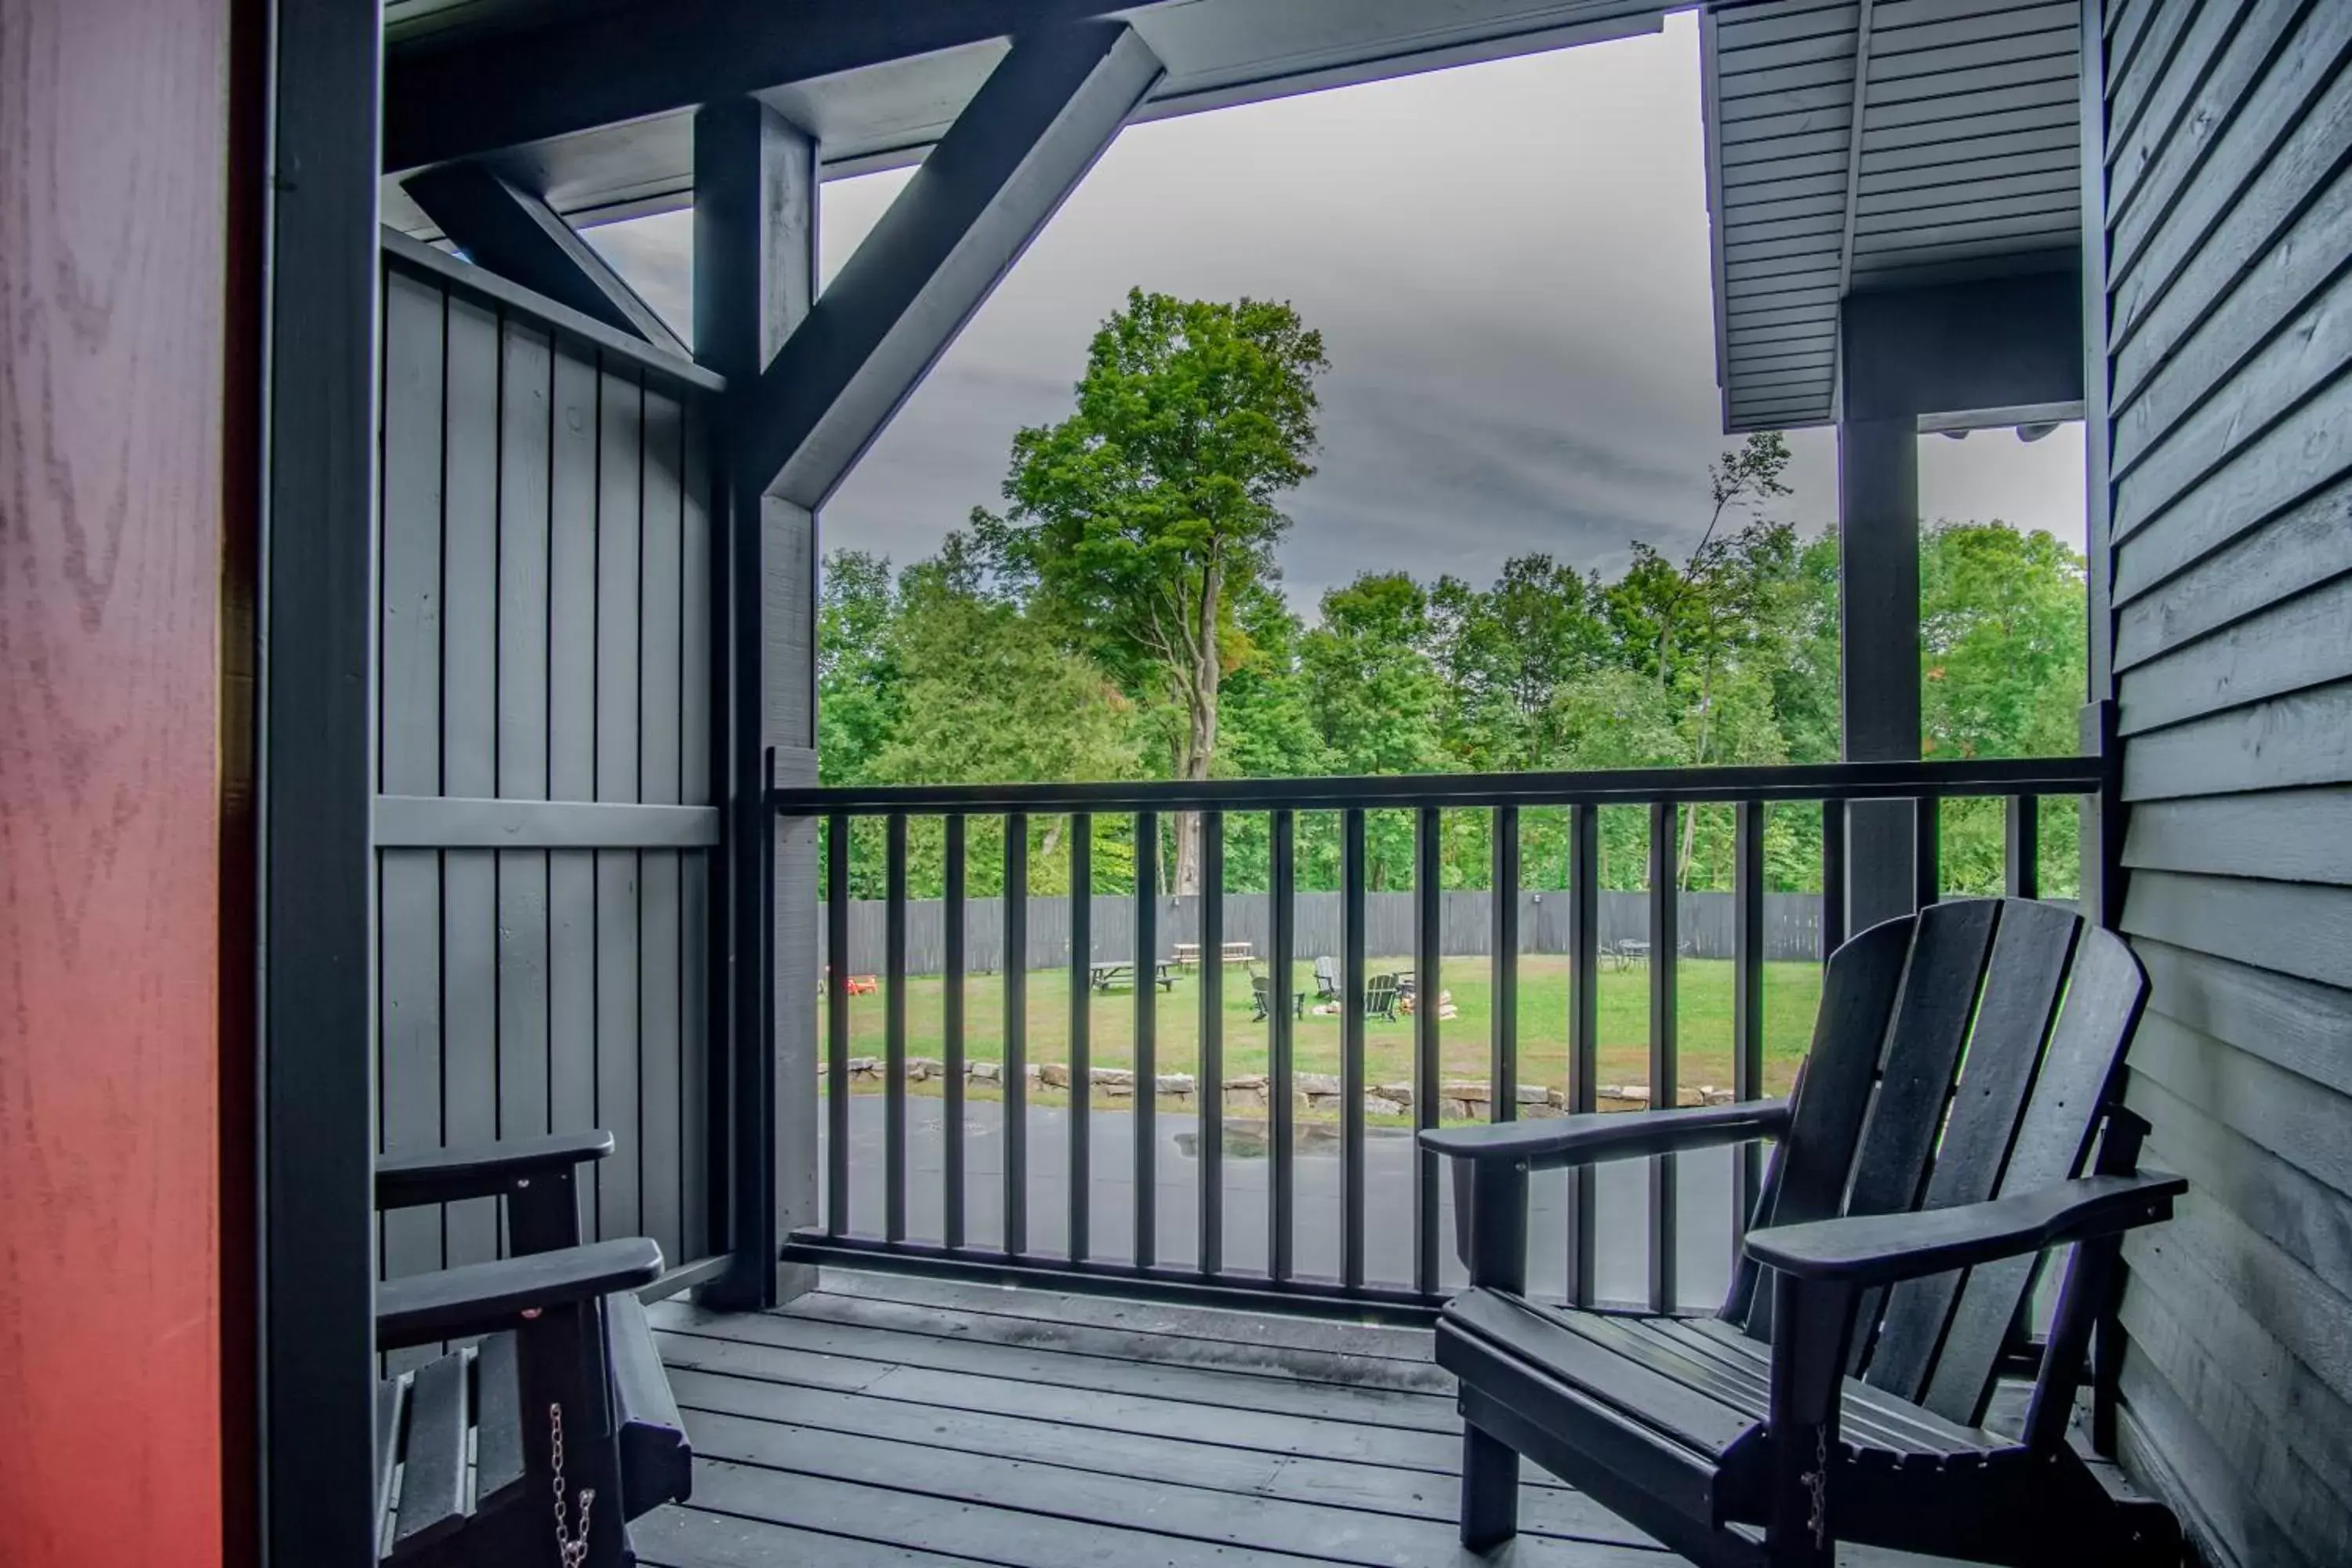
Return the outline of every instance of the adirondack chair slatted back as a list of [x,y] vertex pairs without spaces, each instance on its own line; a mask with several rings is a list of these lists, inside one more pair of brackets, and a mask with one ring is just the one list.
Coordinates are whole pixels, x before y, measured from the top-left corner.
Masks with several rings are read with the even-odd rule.
[[[1862,932],[1831,959],[1813,1046],[1796,1090],[1790,1133],[1778,1150],[1759,1205],[1759,1225],[1950,1206],[2046,1186],[2082,1171],[2147,989],[2139,966],[2121,941],[2062,909],[2027,900],[1951,901]],[[1908,1283],[1859,1305],[1853,1366],[1865,1382],[1968,1425],[1980,1421],[2005,1339],[2032,1282],[2031,1258]],[[1760,1340],[1771,1337],[1769,1298],[1751,1265],[1742,1265],[1722,1313]]]

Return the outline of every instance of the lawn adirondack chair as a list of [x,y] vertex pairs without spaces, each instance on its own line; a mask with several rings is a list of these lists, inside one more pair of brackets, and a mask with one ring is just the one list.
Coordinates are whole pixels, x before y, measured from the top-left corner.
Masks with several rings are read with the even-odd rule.
[[[2144,1124],[2118,1104],[2119,1067],[2146,996],[2146,977],[2124,942],[2061,909],[2027,900],[1948,902],[1862,932],[1831,958],[1811,1056],[1790,1100],[1423,1131],[1423,1146],[1454,1159],[1455,1191],[1471,1194],[1460,1229],[1472,1287],[1444,1310],[1436,1359],[1459,1376],[1465,1427],[1461,1520],[1464,1542],[1481,1550],[1514,1534],[1518,1459],[1524,1454],[1699,1564],[1820,1568],[1842,1541],[2011,1564],[2178,1564],[2179,1527],[2161,1505],[2112,1494],[2069,1442],[2067,1428],[2093,1326],[2112,1309],[2123,1230],[2167,1218],[2182,1181],[2135,1173]],[[1527,1173],[1761,1139],[1779,1141],[1731,1291],[1715,1320],[1647,1318],[1538,1307],[1526,1298]],[[2020,1436],[1982,1430],[1998,1368],[2043,1253],[2075,1243]]]
[[[389,1281],[377,1289],[376,1342],[386,1352],[483,1335],[378,1385],[376,1436],[380,1562],[404,1568],[616,1568],[633,1562],[625,1521],[691,1493],[691,1452],[636,1290],[658,1279],[664,1263],[656,1243],[639,1237],[581,1245],[575,1169],[613,1152],[612,1135],[594,1131],[382,1160],[376,1169],[376,1207],[388,1210],[489,1197],[503,1198],[510,1257]],[[585,1550],[569,1556],[558,1528]]]
[[[1250,973],[1253,1004],[1252,1022],[1262,1022],[1271,1018],[1273,988],[1270,976],[1254,970]],[[1301,992],[1294,991],[1291,998],[1295,1018],[1303,1017],[1305,996]]]
[[1385,973],[1369,977],[1366,986],[1364,1009],[1365,1016],[1393,1020],[1398,1016],[1400,990],[1398,974]]
[[1315,959],[1313,967],[1316,998],[1318,1002],[1337,1000],[1339,994],[1339,973],[1335,959],[1327,956]]

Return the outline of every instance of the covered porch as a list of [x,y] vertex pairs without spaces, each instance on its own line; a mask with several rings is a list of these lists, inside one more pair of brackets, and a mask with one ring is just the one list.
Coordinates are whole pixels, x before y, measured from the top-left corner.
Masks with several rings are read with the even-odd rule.
[[[380,1299],[390,1286],[525,1250],[480,1194],[378,1215],[375,1162],[604,1127],[615,1149],[583,1184],[588,1241],[651,1237],[640,1296],[695,1452],[693,1496],[638,1521],[643,1562],[703,1563],[1502,1563],[1645,1568],[1676,1559],[1531,1465],[1513,1494],[1522,1533],[1483,1554],[1453,1522],[1463,1487],[1460,1391],[1428,1326],[1509,1214],[1530,1310],[1708,1311],[1738,1279],[1762,1152],[1642,1150],[1603,1173],[1538,1171],[1524,1209],[1475,1208],[1418,1133],[1604,1110],[1597,1008],[1603,981],[1640,987],[1644,1102],[1765,1118],[1768,824],[1801,816],[1819,847],[1816,950],[1948,901],[1943,813],[2000,802],[2001,892],[2031,907],[2053,871],[2040,826],[2052,802],[2080,803],[2075,902],[2090,929],[2122,933],[2153,981],[2119,1089],[2153,1165],[2187,1179],[2178,1223],[2124,1251],[2079,1407],[2042,1414],[2106,1488],[2161,1500],[2214,1565],[2339,1560],[2352,1393],[2352,655],[2339,336],[2352,30],[2337,8],[2268,0],[1724,0],[1701,23],[1726,433],[1833,421],[1841,433],[1841,760],[1726,769],[1117,784],[822,787],[814,682],[821,509],[1123,126],[1304,90],[1622,36],[1661,17],[1635,0],[967,5],[394,0],[367,11],[202,2],[159,40],[219,101],[161,105],[194,138],[164,184],[214,192],[227,237],[183,267],[187,225],[142,208],[119,246],[172,289],[124,296],[112,336],[79,272],[1,262],[43,352],[180,441],[153,487],[45,383],[0,409],[49,486],[0,534],[0,632],[32,626],[28,690],[0,750],[20,953],[0,1185],[37,1194],[1,1233],[57,1271],[0,1353],[29,1417],[0,1439],[12,1515],[85,1563],[131,1531],[158,1559],[377,1561],[393,1465],[372,1424],[380,1385],[435,1357],[384,1351]],[[2090,682],[2077,753],[1999,762],[1920,758],[1916,443],[1923,433],[2086,421]],[[1127,1104],[1099,1103],[1092,826],[1153,846],[1112,898],[1135,975],[1177,963],[1171,891],[1158,883],[1160,828],[1202,827],[1184,977],[1117,1001]],[[1676,859],[1691,812],[1727,824],[1726,1037],[1703,1068],[1685,1057]],[[973,959],[966,852],[986,828],[1002,842],[992,942],[1026,958],[1034,821],[1067,823],[1065,946],[1044,963]],[[692,207],[694,321],[663,322],[580,237],[587,225]],[[948,852],[937,1071],[909,1026],[908,842],[936,830]],[[2025,1378],[2053,1359],[2048,1300],[2003,1314],[1981,1430],[1915,1424],[1956,1454],[2019,1428]],[[1554,1016],[1523,1007],[1523,833],[1538,817],[1563,835]],[[846,268],[818,289],[814,223],[828,175],[920,163]],[[166,8],[115,0],[102,47],[38,11],[65,80],[148,102],[147,57],[122,45]],[[877,1050],[853,1050],[849,846],[877,826]],[[1436,856],[1449,817],[1476,818],[1493,847],[1482,925],[1466,952],[1449,937]],[[1452,1083],[1433,1005],[1366,1016],[1476,971],[1487,1019],[1475,1094]],[[1640,936],[1603,942],[1601,816],[1645,825]],[[1303,944],[1297,849],[1303,819],[1328,823],[1339,851],[1331,941]],[[1368,825],[1391,821],[1415,867],[1393,942],[1371,933]],[[39,146],[102,194],[154,154],[87,127]],[[1724,1373],[1702,1415],[1762,1421],[1769,1358]],[[1328,957],[1329,1058],[1301,1055],[1305,966]],[[982,976],[1001,1002],[993,1075],[977,1074],[964,1025]],[[1057,1055],[1032,1051],[1029,976],[1058,970]],[[1228,886],[1226,837],[1263,836],[1265,872]],[[1263,900],[1247,958],[1228,956],[1231,900]],[[1227,1016],[1244,963],[1265,983],[1247,1026]],[[36,91],[43,124],[79,124],[79,97]]]

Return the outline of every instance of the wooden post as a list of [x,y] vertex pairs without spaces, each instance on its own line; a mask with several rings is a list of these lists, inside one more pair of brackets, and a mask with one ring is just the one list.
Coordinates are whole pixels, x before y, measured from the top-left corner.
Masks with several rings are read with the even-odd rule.
[[[1839,426],[1841,684],[1842,756],[1848,761],[1916,760],[1920,754],[1919,551],[1916,418],[1906,416],[1843,421]],[[1856,801],[1847,810],[1845,924],[1851,932],[1914,910],[1913,805],[1900,801]]]
[[[770,875],[752,860],[766,837],[766,757],[772,747],[776,782],[786,786],[815,783],[814,614],[817,540],[814,510],[767,496],[767,475],[745,462],[739,427],[744,397],[813,300],[815,271],[815,142],[763,104],[748,99],[712,103],[695,116],[695,349],[698,359],[730,380],[721,500],[728,521],[726,707],[729,726],[728,818],[731,844],[726,921],[732,958],[729,1035],[733,1268],[704,1293],[714,1306],[770,1306],[814,1283],[807,1270],[781,1273],[774,1263],[779,1238],[816,1221],[816,942],[817,879],[816,822],[805,817],[776,824]],[[772,923],[773,1012],[762,995],[759,946]]]

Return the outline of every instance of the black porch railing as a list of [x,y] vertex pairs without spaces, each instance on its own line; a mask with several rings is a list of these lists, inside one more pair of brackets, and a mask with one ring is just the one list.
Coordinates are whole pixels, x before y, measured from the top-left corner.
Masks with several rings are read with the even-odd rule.
[[[815,819],[827,832],[824,1020],[824,1224],[792,1235],[785,1254],[809,1259],[851,1256],[1256,1296],[1329,1299],[1411,1310],[1438,1302],[1455,1283],[1445,1222],[1450,1174],[1415,1147],[1390,1142],[1391,1177],[1410,1169],[1410,1211],[1383,1214],[1383,1231],[1410,1227],[1409,1263],[1377,1279],[1368,1263],[1367,820],[1402,812],[1411,823],[1412,971],[1423,994],[1411,1011],[1411,1127],[1436,1126],[1442,1115],[1440,873],[1446,814],[1488,813],[1490,1013],[1484,1114],[1507,1121],[1520,1113],[1520,814],[1539,808],[1564,819],[1568,907],[1565,1082],[1549,1110],[1595,1110],[1601,1051],[1601,813],[1633,806],[1647,813],[1648,1100],[1657,1106],[1679,1102],[1677,840],[1685,807],[1729,808],[1731,833],[1730,1094],[1742,1101],[1765,1094],[1765,913],[1767,808],[1819,809],[1822,848],[1821,953],[1845,936],[1847,813],[1857,802],[1907,802],[1912,821],[1909,892],[1921,904],[1941,896],[1940,802],[1969,796],[2004,799],[2004,890],[2039,896],[2038,805],[2042,797],[2096,795],[2106,773],[2099,757],[1976,762],[1290,780],[775,790],[772,819]],[[1070,888],[1090,891],[1100,818],[1124,816],[1132,829],[1132,1108],[1110,1112],[1095,1107],[1094,1009],[1105,966],[1092,950],[1091,896],[1068,899],[1068,1110],[1057,1131],[1066,1169],[1049,1241],[1033,1226],[1027,941],[1031,823],[1058,817],[1066,826]],[[1237,1188],[1227,1169],[1224,899],[1228,825],[1263,817],[1265,972],[1254,982],[1264,1016],[1264,1262],[1238,1266],[1225,1245]],[[1339,900],[1336,1205],[1301,1226],[1297,963],[1295,918],[1302,814],[1335,814]],[[1189,1262],[1160,1257],[1162,1142],[1158,1022],[1177,1000],[1156,984],[1162,818],[1198,813],[1198,939],[1185,957],[1200,976],[1191,1125],[1195,1245]],[[999,1240],[976,1242],[967,1081],[967,852],[974,820],[1002,821],[1000,1116],[992,1150]],[[940,1052],[941,1106],[932,1235],[911,1236],[908,926],[910,822],[929,818],[944,847]],[[880,1096],[851,1093],[853,968],[849,955],[852,823],[879,818],[883,905]],[[1674,1156],[1648,1161],[1644,1212],[1647,1305],[1676,1310],[1685,1215]],[[1559,1198],[1559,1298],[1583,1305],[1596,1300],[1603,1172],[1570,1173]],[[852,1226],[853,1164],[875,1152],[853,1132],[853,1099],[879,1099],[880,1230]],[[1761,1178],[1756,1150],[1730,1160],[1724,1214],[1709,1227],[1737,1246]],[[1102,1257],[1098,1185],[1114,1192],[1126,1177],[1125,1257]],[[1100,1170],[1101,1121],[1125,1118],[1132,1171]]]

